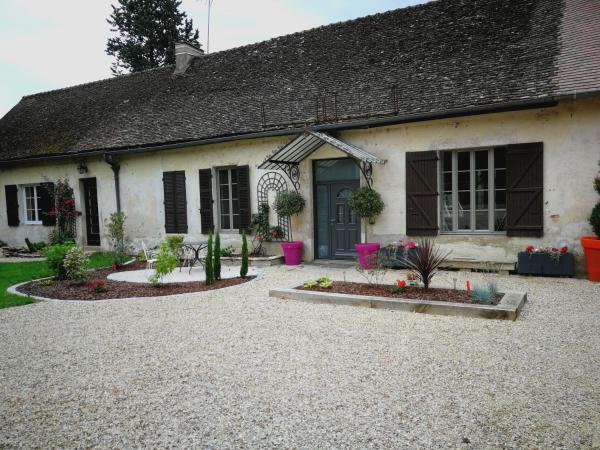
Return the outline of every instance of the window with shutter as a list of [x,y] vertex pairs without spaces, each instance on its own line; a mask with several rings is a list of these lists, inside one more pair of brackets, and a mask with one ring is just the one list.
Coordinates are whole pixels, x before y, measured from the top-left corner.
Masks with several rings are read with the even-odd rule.
[[435,151],[406,153],[406,221],[407,235],[414,236],[430,236],[437,235],[439,230],[438,223],[438,174],[437,169],[438,157]]
[[212,173],[211,169],[203,169],[199,171],[200,204],[201,234],[208,234],[214,230],[213,206],[212,183]]
[[187,219],[187,207],[185,177],[185,171],[172,171],[163,173],[164,198],[165,220],[165,229],[166,233],[179,233],[184,234],[188,232]]
[[219,225],[222,230],[238,230],[249,229],[251,218],[250,199],[249,166],[240,166],[238,167],[217,168],[217,188],[219,208]]
[[527,144],[508,145],[506,158],[507,194],[507,236],[539,237],[543,236],[543,143],[531,143]]
[[19,217],[18,189],[16,185],[6,185],[5,188],[6,205],[7,213],[7,222],[8,226],[19,226],[20,222]]

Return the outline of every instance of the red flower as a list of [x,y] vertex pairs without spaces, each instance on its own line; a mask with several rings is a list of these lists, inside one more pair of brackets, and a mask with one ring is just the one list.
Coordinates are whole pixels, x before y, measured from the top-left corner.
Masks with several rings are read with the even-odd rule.
[[568,248],[567,246],[563,246],[560,250],[560,253],[568,253]]
[[530,245],[528,247],[527,245],[526,251],[528,252],[532,252],[535,248],[534,246]]
[[554,253],[559,252],[559,249],[554,247],[552,247],[551,251]]
[[406,286],[406,281],[402,280],[397,280],[397,286],[401,288],[407,287]]
[[64,201],[65,206],[66,205],[70,205],[75,203],[75,199],[73,198],[69,198]]

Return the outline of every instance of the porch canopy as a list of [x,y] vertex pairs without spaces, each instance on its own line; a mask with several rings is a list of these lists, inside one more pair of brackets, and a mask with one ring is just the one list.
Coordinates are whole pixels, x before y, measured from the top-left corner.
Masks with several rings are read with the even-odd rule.
[[329,144],[348,155],[351,158],[355,160],[369,186],[371,186],[372,180],[372,164],[385,164],[388,160],[381,159],[358,147],[340,140],[326,133],[310,130],[305,130],[302,134],[297,137],[266,159],[259,167],[259,169],[272,170],[284,170],[298,190],[298,184],[299,172],[298,167],[299,163],[325,144]]

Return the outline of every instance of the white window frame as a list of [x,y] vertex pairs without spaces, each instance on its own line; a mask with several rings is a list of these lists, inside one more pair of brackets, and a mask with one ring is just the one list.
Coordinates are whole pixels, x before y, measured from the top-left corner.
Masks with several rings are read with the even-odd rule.
[[[42,213],[38,205],[38,200],[40,197],[38,193],[38,190],[41,185],[39,184],[29,184],[25,185],[21,185],[23,204],[23,208],[22,208],[24,220],[24,225],[41,225],[43,224],[41,215]],[[27,188],[34,188],[34,204],[36,220],[29,220],[28,217],[27,191],[27,190]]]
[[[507,204],[504,209],[496,209],[495,198],[495,174],[496,170],[494,162],[494,153],[496,149],[505,149],[502,147],[484,147],[482,148],[474,148],[447,150],[441,150],[438,167],[438,185],[440,186],[439,207],[439,214],[438,218],[440,226],[440,234],[455,235],[466,234],[470,235],[483,234],[506,235],[506,231],[495,231],[495,216],[496,210],[506,211]],[[487,230],[476,230],[476,210],[475,153],[480,151],[488,151],[488,223],[489,225]],[[470,208],[469,212],[471,229],[458,229],[458,153],[470,152]],[[443,163],[444,153],[452,153],[452,230],[444,230],[444,216],[443,212],[444,204],[444,170]],[[506,167],[502,168],[506,171]]]
[[[237,182],[238,186],[238,210],[237,214],[234,213],[233,208],[232,182],[232,178],[231,176],[232,170],[238,170],[240,166],[225,166],[223,167],[217,167],[214,169],[215,173],[215,182],[216,192],[217,206],[217,223],[220,230],[226,233],[228,232],[235,233],[239,232],[239,228],[234,228],[234,216],[237,215],[239,220],[240,213],[239,210],[239,177]],[[228,189],[229,195],[228,199],[229,207],[229,214],[230,228],[223,228],[221,209],[221,171],[228,171]]]

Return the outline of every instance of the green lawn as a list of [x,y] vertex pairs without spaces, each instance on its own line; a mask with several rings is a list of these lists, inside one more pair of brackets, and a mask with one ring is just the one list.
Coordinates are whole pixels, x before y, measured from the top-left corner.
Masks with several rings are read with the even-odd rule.
[[[6,289],[12,285],[33,279],[51,276],[52,274],[45,261],[27,261],[29,262],[9,263],[0,263],[0,309],[4,308],[32,303],[36,301],[28,297],[19,296],[7,293]],[[113,254],[109,252],[97,252],[90,255],[90,259],[89,268],[100,268],[110,266],[114,258]]]

